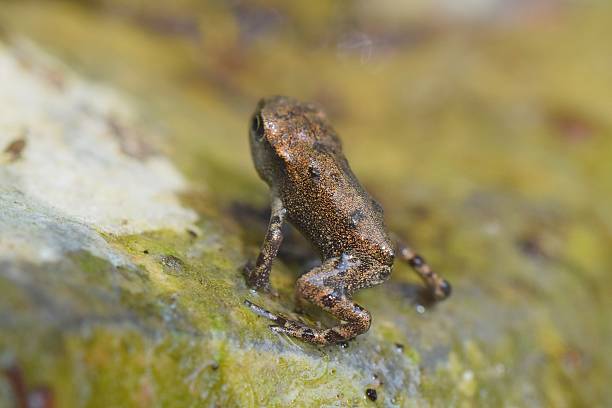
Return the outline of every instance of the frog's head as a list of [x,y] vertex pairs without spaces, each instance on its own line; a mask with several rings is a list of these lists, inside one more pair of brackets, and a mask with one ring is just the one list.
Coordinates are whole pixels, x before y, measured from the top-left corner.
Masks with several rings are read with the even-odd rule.
[[340,149],[340,144],[333,131],[328,124],[324,113],[313,104],[303,103],[288,97],[275,96],[260,100],[250,121],[249,137],[254,164],[260,176],[270,185],[280,180],[283,171],[289,167],[297,168],[302,160],[313,154],[320,154],[321,150],[332,152]]
[[281,172],[297,158],[304,156],[304,150],[313,144],[312,123],[316,114],[323,114],[311,105],[301,103],[291,98],[280,96],[275,96],[260,100],[251,118],[250,124],[249,135],[251,150],[255,166],[260,175],[270,186],[282,176]]

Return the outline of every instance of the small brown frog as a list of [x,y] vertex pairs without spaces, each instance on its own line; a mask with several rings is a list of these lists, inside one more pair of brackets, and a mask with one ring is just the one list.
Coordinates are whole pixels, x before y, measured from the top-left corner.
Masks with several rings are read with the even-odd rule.
[[401,243],[393,244],[384,225],[382,208],[363,188],[352,171],[342,151],[341,142],[322,111],[313,105],[279,96],[260,100],[251,120],[249,141],[256,170],[271,189],[272,209],[267,232],[260,253],[254,266],[244,267],[247,284],[256,290],[271,291],[269,275],[283,238],[281,227],[288,220],[310,241],[320,254],[322,264],[301,276],[297,282],[297,302],[309,301],[328,312],[342,322],[331,328],[323,329],[311,327],[299,321],[274,314],[248,301],[245,302],[254,312],[273,321],[272,330],[319,345],[342,343],[368,330],[371,322],[370,313],[350,299],[355,291],[382,283],[389,278],[395,256],[407,262],[423,280],[435,300],[447,299],[451,292],[450,284],[433,272],[421,257]]

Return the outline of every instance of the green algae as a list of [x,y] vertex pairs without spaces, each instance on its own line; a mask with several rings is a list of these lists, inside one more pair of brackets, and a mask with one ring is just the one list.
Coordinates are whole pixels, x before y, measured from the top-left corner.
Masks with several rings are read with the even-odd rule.
[[[118,406],[195,406],[199,403],[226,406],[375,405],[364,398],[365,388],[377,387],[379,406],[598,406],[612,399],[607,383],[612,367],[606,341],[612,330],[606,311],[612,307],[609,250],[612,240],[612,146],[610,54],[601,39],[610,37],[608,5],[570,8],[540,23],[526,23],[503,30],[484,28],[481,36],[461,27],[435,31],[414,46],[402,45],[364,61],[364,54],[338,50],[332,27],[346,21],[327,7],[277,6],[294,27],[279,26],[244,46],[234,14],[223,5],[183,4],[201,31],[196,37],[164,33],[136,17],[156,11],[132,6],[118,19],[113,1],[100,8],[60,2],[7,2],[0,11],[0,24],[6,33],[28,35],[92,77],[118,84],[142,104],[144,115],[168,134],[159,144],[191,181],[193,188],[182,201],[201,215],[196,234],[160,231],[130,236],[105,236],[108,242],[129,256],[136,268],[114,267],[86,253],[73,254],[65,264],[24,267],[42,293],[36,295],[4,277],[0,287],[3,332],[0,355],[23,366],[29,384],[45,384],[54,390],[59,405]],[[455,285],[452,299],[433,308],[419,308],[414,279],[404,265],[397,265],[391,283],[358,294],[358,300],[375,316],[371,331],[344,349],[321,350],[277,337],[267,330],[267,323],[241,306],[246,297],[290,315],[293,283],[299,267],[278,261],[272,279],[281,296],[276,300],[248,292],[239,273],[243,263],[257,252],[258,238],[227,209],[235,202],[265,206],[267,191],[252,169],[246,143],[246,120],[258,96],[282,92],[323,102],[342,136],[352,167],[385,207],[389,227],[408,238]],[[181,260],[180,271],[164,269],[163,258],[171,256]],[[46,323],[42,309],[50,307],[63,319]],[[327,319],[314,309],[307,320]],[[212,20],[219,23],[217,34],[206,28]],[[322,48],[321,38],[335,45]]]
[[[360,381],[364,374],[342,361],[346,356],[334,351],[305,350],[294,345],[284,350],[269,341],[272,334],[262,321],[242,306],[242,299],[250,294],[236,275],[227,280],[224,271],[215,275],[193,270],[183,247],[160,245],[163,236],[175,243],[182,241],[176,234],[157,232],[147,236],[132,236],[113,243],[124,245],[140,267],[118,273],[120,269],[86,253],[75,254],[67,261],[45,266],[45,271],[52,267],[60,277],[48,291],[57,298],[46,298],[44,308],[34,306],[28,314],[23,307],[17,308],[19,302],[41,302],[28,293],[30,288],[8,283],[1,286],[14,296],[2,298],[2,322],[7,331],[0,341],[4,365],[17,364],[25,374],[27,383],[51,389],[61,407],[84,404],[88,406],[147,405],[192,405],[198,401],[233,406],[255,406],[266,404],[273,406],[300,405],[304,402],[326,404],[349,399],[361,401]],[[172,252],[185,259],[185,274],[156,276],[165,272],[157,259],[154,267],[145,257],[155,257],[158,249],[161,253]],[[93,276],[97,279],[89,283],[76,282],[70,278],[71,274]],[[31,275],[42,271],[35,266],[21,267]],[[46,322],[43,315],[50,311],[57,321]],[[253,376],[270,378],[271,384],[254,380]],[[77,286],[88,293],[84,296],[71,290]],[[210,266],[214,269],[214,258],[204,258]],[[293,391],[278,394],[278,386]],[[9,310],[17,312],[19,316],[6,316]],[[16,296],[20,291],[27,292],[23,297]],[[150,248],[144,255],[141,248]]]

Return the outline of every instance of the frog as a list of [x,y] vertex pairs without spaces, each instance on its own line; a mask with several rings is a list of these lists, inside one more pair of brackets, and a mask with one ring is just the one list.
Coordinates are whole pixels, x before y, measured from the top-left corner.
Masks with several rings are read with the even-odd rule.
[[317,105],[284,96],[272,96],[260,100],[250,120],[249,139],[251,154],[257,174],[269,186],[271,201],[271,212],[265,236],[256,261],[247,263],[243,269],[247,285],[255,291],[274,293],[270,280],[271,269],[283,240],[283,224],[290,223],[308,240],[319,255],[321,263],[300,276],[296,281],[295,299],[298,312],[308,303],[317,306],[339,321],[330,328],[314,327],[296,319],[272,312],[248,300],[244,302],[253,312],[270,320],[272,332],[284,334],[320,346],[344,344],[369,330],[372,318],[368,310],[353,301],[353,295],[359,290],[379,285],[389,279],[396,258],[406,262],[422,280],[426,291],[435,302],[449,298],[452,290],[450,283],[435,272],[424,259],[398,238],[392,238],[385,225],[382,206],[366,191],[353,172],[343,152],[342,143],[323,110]]

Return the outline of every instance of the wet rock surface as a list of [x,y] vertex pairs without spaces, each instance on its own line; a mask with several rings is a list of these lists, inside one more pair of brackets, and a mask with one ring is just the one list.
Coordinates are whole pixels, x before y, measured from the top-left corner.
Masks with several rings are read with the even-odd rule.
[[[361,33],[340,34],[315,22],[337,27],[347,16],[318,4],[307,12],[294,6],[270,8],[188,6],[188,11],[139,8],[129,2],[109,2],[93,7],[60,2],[6,3],[0,10],[0,98],[6,105],[0,112],[0,365],[0,407],[33,398],[65,406],[600,406],[611,400],[607,380],[612,374],[609,344],[612,326],[606,312],[612,308],[609,247],[612,243],[612,164],[610,77],[602,74],[612,61],[600,38],[607,38],[609,6],[542,9],[502,32],[490,27],[478,35],[459,27],[415,26],[409,10],[393,13],[361,7],[349,8]],[[357,300],[374,315],[370,332],[343,346],[320,349],[273,333],[242,304],[246,298],[271,310],[294,316],[293,283],[313,263],[311,254],[293,230],[272,273],[279,298],[253,293],[244,284],[240,268],[257,253],[266,223],[267,190],[252,170],[246,138],[247,119],[259,96],[281,93],[319,101],[332,116],[354,171],[384,207],[388,227],[406,238],[454,284],[451,299],[433,307],[420,296],[418,281],[405,266],[397,265],[390,283],[358,293]],[[300,318],[329,325],[329,317],[312,307]],[[210,18],[217,22],[218,33],[205,30]],[[306,86],[315,69],[319,87]],[[387,21],[387,37],[376,21]]]

